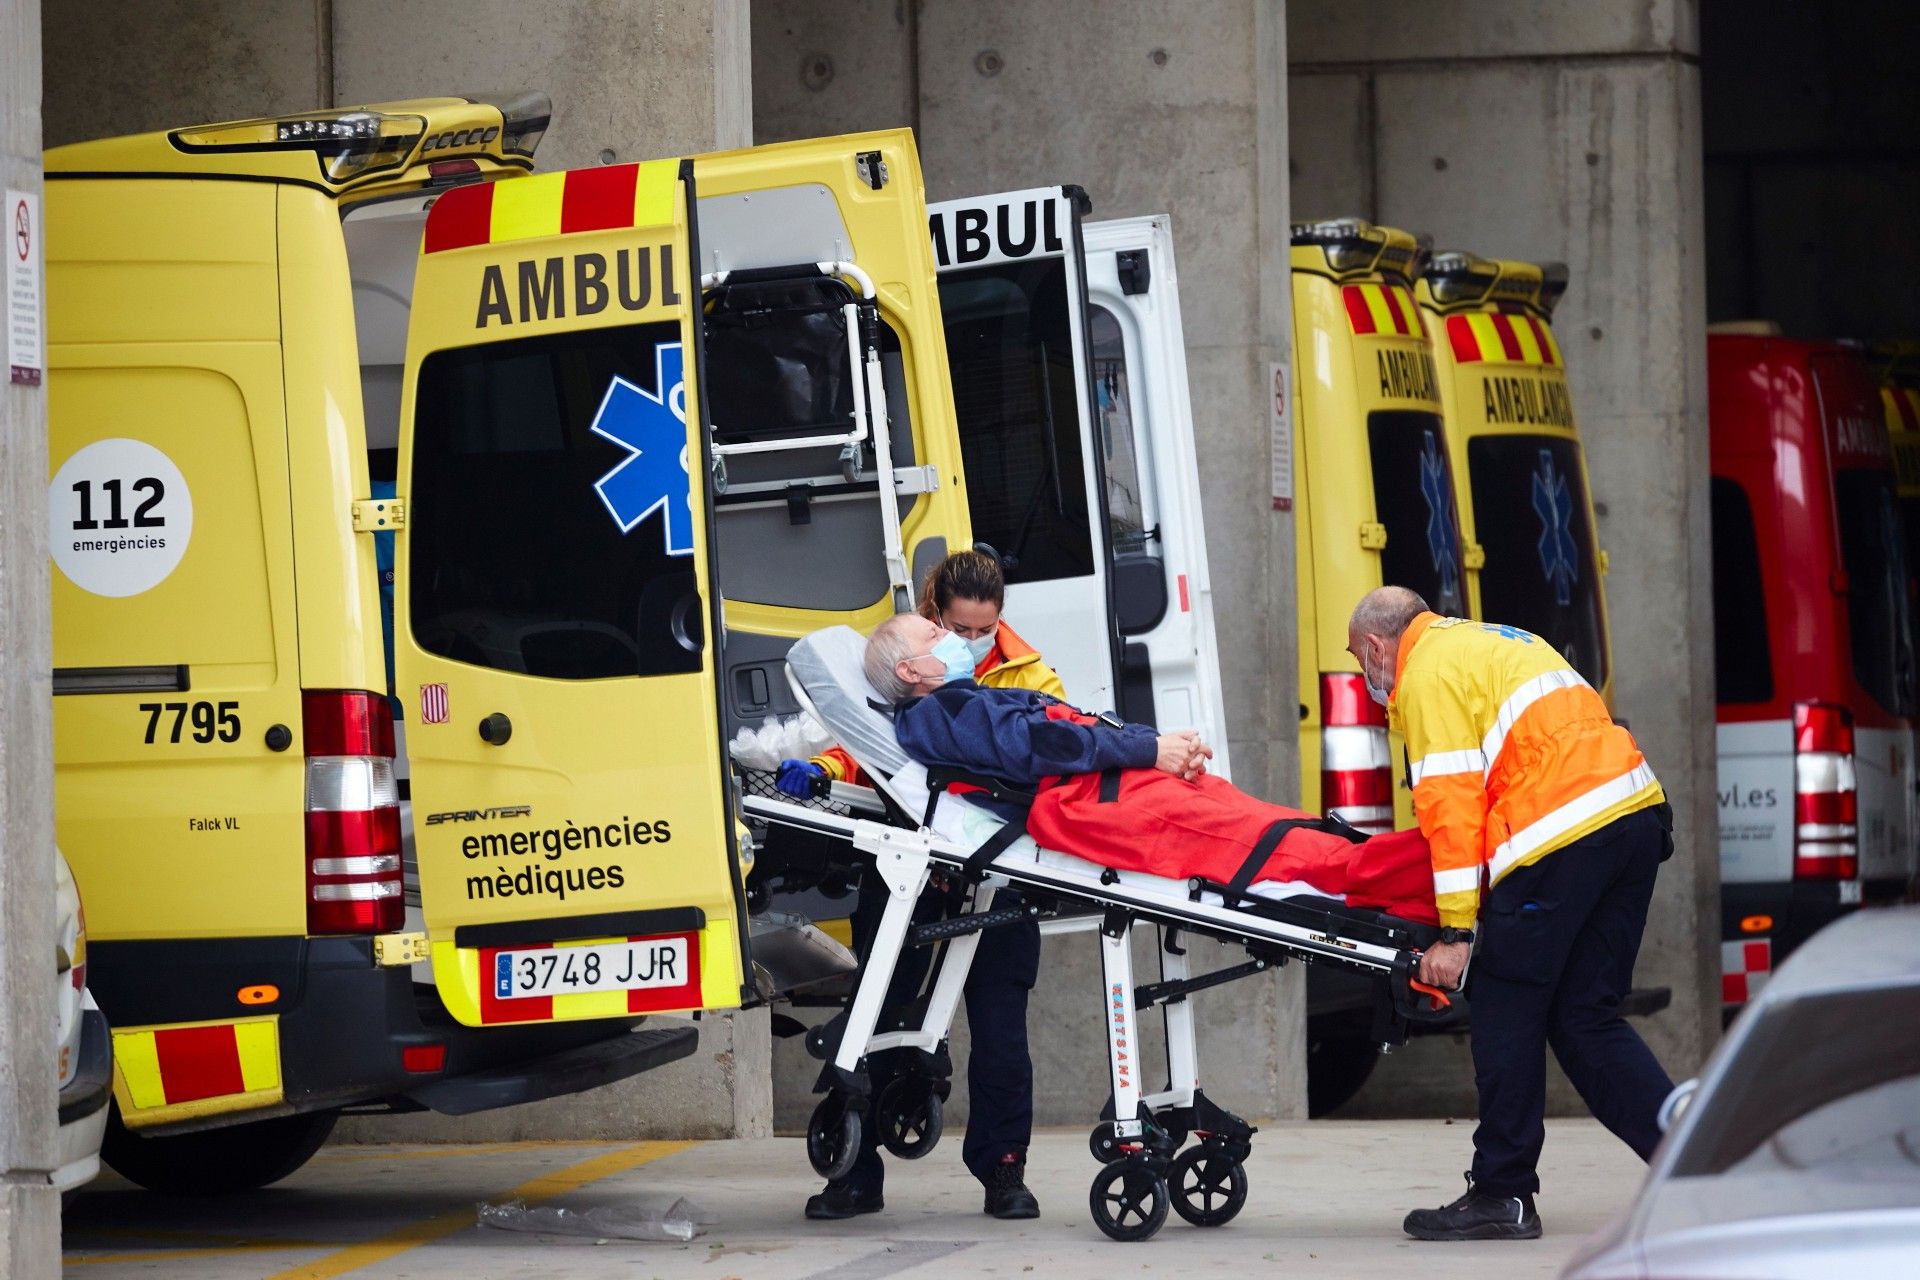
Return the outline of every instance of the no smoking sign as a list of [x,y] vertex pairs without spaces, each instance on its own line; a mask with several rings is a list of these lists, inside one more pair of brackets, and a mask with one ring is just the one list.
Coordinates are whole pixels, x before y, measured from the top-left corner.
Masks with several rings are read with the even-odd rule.
[[5,255],[5,330],[11,383],[34,386],[40,385],[44,368],[43,297],[37,229],[40,221],[40,198],[34,194],[7,189],[5,196],[5,226],[10,230]]

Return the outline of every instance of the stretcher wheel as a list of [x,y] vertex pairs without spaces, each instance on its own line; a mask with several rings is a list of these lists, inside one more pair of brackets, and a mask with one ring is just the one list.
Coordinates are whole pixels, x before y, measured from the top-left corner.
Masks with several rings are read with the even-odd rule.
[[1151,1238],[1166,1221],[1170,1196],[1167,1182],[1149,1166],[1140,1160],[1129,1159],[1106,1165],[1096,1174],[1090,1189],[1089,1206],[1095,1224],[1109,1237],[1120,1242],[1137,1242]]
[[1221,1226],[1232,1220],[1243,1209],[1248,1193],[1248,1180],[1243,1163],[1210,1143],[1184,1149],[1174,1160],[1167,1177],[1173,1208],[1186,1222],[1199,1227]]
[[878,1138],[887,1151],[903,1159],[918,1159],[932,1151],[943,1133],[943,1102],[929,1081],[897,1076],[885,1085],[878,1096],[874,1112]]
[[844,1099],[830,1093],[815,1109],[809,1121],[806,1140],[808,1158],[815,1171],[830,1181],[838,1179],[851,1170],[859,1152],[862,1136],[861,1116],[858,1111],[847,1106]]
[[1121,1148],[1119,1140],[1110,1121],[1104,1121],[1095,1125],[1089,1135],[1089,1148],[1094,1158],[1105,1165],[1121,1159],[1128,1153]]

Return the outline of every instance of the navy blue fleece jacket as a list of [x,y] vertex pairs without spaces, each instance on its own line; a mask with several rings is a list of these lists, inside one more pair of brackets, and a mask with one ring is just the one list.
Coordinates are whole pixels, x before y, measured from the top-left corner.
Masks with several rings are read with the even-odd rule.
[[1076,724],[1070,720],[1049,718],[1048,708],[1062,706],[1057,699],[1028,689],[986,688],[969,679],[949,682],[924,696],[902,705],[895,714],[898,740],[910,757],[923,764],[962,768],[1017,784],[1033,785],[1046,777],[1100,772],[1109,768],[1153,768],[1158,754],[1157,731],[1145,725]]

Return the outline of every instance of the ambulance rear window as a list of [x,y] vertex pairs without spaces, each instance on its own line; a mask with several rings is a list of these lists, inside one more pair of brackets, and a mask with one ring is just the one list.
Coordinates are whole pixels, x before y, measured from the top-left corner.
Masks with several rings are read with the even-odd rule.
[[1772,700],[1773,688],[1765,594],[1751,504],[1744,489],[1733,479],[1715,476],[1710,483],[1716,666],[1716,701],[1722,703],[1760,703]]
[[678,355],[679,327],[670,322],[501,342],[438,352],[423,361],[417,389],[409,516],[412,632],[426,651],[473,665],[551,678],[584,679],[697,671],[701,629],[689,529],[668,525],[685,517],[670,500],[654,506],[627,531],[595,485],[634,454],[590,429],[617,377],[652,402],[670,398],[672,387],[658,387],[658,368]]
[[1546,638],[1595,689],[1603,687],[1608,676],[1605,631],[1600,602],[1596,546],[1577,442],[1564,437],[1540,435],[1484,435],[1468,441],[1468,465],[1476,532],[1487,558],[1480,576],[1482,613],[1486,621],[1512,625]]
[[1408,587],[1421,595],[1436,612],[1448,616],[1464,616],[1466,608],[1461,571],[1462,558],[1452,476],[1440,416],[1419,411],[1378,411],[1368,416],[1369,449],[1377,520],[1387,528],[1387,544],[1381,555],[1382,584]]
[[1075,386],[1065,263],[1056,257],[943,275],[940,292],[974,537],[1001,552],[1009,584],[1087,576],[1093,572],[1093,548]]
[[1834,483],[1842,562],[1847,575],[1847,601],[1852,660],[1857,681],[1887,712],[1909,716],[1914,710],[1915,655],[1911,628],[1904,532],[1891,471],[1876,468],[1837,468]]

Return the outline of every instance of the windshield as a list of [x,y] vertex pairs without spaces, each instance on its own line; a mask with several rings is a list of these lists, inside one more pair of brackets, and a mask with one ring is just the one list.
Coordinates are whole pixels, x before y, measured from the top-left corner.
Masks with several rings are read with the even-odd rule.
[[1670,1177],[1655,1188],[1649,1234],[1758,1217],[1841,1210],[1920,1207],[1920,986],[1908,985],[1807,997],[1758,1010],[1760,1018],[1723,1077],[1695,1103],[1701,1110],[1676,1154]]
[[1001,553],[1009,585],[1091,575],[1094,555],[1076,395],[1065,262],[1052,258],[942,274],[939,287],[974,537]]
[[1578,442],[1558,435],[1481,435],[1468,442],[1468,463],[1476,533],[1487,557],[1480,576],[1483,619],[1514,626],[1544,637],[1596,689],[1603,688],[1608,677],[1608,657],[1598,575],[1597,554]]
[[1915,662],[1910,615],[1904,531],[1891,473],[1877,468],[1842,468],[1835,472],[1835,494],[1842,558],[1848,581],[1847,599],[1852,660],[1858,682],[1883,708],[1896,715],[1913,714]]
[[1387,529],[1387,544],[1381,555],[1382,584],[1403,586],[1418,592],[1436,612],[1446,616],[1465,616],[1460,539],[1451,470],[1439,415],[1416,411],[1377,411],[1368,416],[1369,451],[1377,520]]

